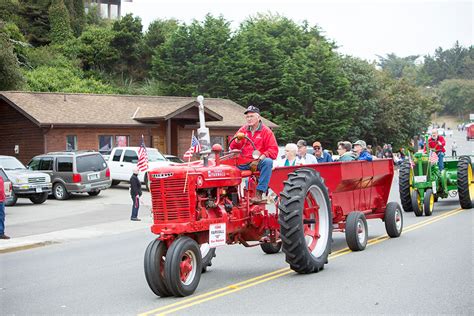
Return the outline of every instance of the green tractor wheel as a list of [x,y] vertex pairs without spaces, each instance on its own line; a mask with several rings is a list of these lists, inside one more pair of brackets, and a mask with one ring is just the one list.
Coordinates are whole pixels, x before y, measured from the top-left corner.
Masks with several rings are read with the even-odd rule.
[[419,190],[413,190],[411,196],[411,202],[412,208],[416,216],[418,217],[423,215],[423,203],[421,199],[421,197],[418,191]]
[[412,204],[411,200],[412,188],[413,170],[410,166],[410,161],[406,161],[400,166],[399,175],[399,190],[401,202],[403,208],[405,212],[413,212]]
[[434,195],[431,189],[427,189],[424,195],[423,207],[424,209],[425,216],[431,216],[432,214],[435,200]]
[[470,158],[466,156],[463,156],[459,158],[458,164],[457,177],[458,192],[460,204],[463,209],[469,209],[473,207],[473,203],[472,199],[474,199],[474,185],[473,172]]

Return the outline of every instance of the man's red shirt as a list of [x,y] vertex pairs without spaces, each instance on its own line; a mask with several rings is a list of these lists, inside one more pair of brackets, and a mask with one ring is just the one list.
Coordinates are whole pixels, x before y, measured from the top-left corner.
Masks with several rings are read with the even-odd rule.
[[[446,142],[443,136],[440,135],[439,134],[437,139],[433,139],[431,136],[428,140],[428,148],[434,148],[436,152],[440,152],[440,151],[444,153],[446,151],[445,148]],[[425,153],[427,150],[426,145],[425,147]],[[441,144],[441,145],[438,143],[439,141]]]
[[[243,133],[250,139],[255,143],[256,149],[260,151],[260,153],[273,160],[277,159],[278,151],[278,147],[276,139],[271,129],[266,126],[260,121],[256,129],[253,133],[248,125],[243,126],[237,131]],[[243,139],[238,143],[232,142],[230,146],[231,149],[240,149],[242,158],[250,161],[253,160],[252,154],[254,150],[251,144],[247,139]]]

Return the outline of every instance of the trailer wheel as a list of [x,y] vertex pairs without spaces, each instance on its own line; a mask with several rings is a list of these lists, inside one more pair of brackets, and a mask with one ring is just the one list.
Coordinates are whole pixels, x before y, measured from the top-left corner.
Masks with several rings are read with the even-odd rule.
[[280,194],[281,200],[279,206],[279,223],[281,227],[280,236],[282,240],[282,247],[283,251],[286,255],[286,260],[290,265],[291,269],[299,273],[308,273],[317,272],[323,269],[328,260],[328,256],[330,252],[330,242],[332,238],[332,211],[327,189],[319,173],[312,169],[306,168],[300,168],[289,174],[288,180],[284,182],[284,189]]
[[458,162],[457,177],[457,181],[459,198],[460,204],[463,209],[469,209],[473,207],[474,191],[474,185],[473,172],[470,157],[465,156],[460,157]]
[[412,182],[412,176],[413,172],[409,161],[406,161],[401,164],[399,171],[399,190],[400,198],[403,208],[405,212],[413,212],[411,200]]
[[395,202],[389,202],[386,207],[384,218],[385,226],[387,233],[391,238],[395,238],[400,236],[403,228],[403,216],[400,205]]
[[200,245],[200,248],[202,260],[202,273],[204,273],[207,271],[207,267],[212,266],[212,259],[216,256],[215,251],[216,253],[216,249],[209,246],[209,243],[205,243]]
[[260,244],[261,249],[267,254],[274,254],[279,252],[282,246],[282,244],[281,242],[278,242],[274,243],[264,243]]
[[423,207],[425,216],[431,216],[433,211],[435,199],[433,194],[432,189],[427,189],[425,192],[423,204]]
[[423,215],[423,206],[418,190],[414,190],[412,191],[411,200],[412,208],[416,216],[418,217]]
[[199,283],[202,270],[202,261],[200,248],[196,241],[188,237],[184,236],[177,239],[173,242],[167,252],[165,264],[165,278],[167,287],[173,295],[183,297],[193,294]]
[[346,220],[345,235],[347,244],[352,251],[361,251],[365,249],[367,244],[368,238],[368,231],[367,222],[365,216],[362,212],[355,211],[348,214]]
[[151,290],[157,295],[161,297],[166,297],[171,295],[166,285],[164,277],[165,265],[165,258],[167,250],[166,244],[158,239],[154,239],[148,246],[145,252],[144,261],[144,266],[145,276],[148,284]]

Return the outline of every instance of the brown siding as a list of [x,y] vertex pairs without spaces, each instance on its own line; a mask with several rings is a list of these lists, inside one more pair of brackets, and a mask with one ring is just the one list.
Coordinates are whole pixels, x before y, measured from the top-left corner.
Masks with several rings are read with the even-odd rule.
[[[0,155],[7,155],[16,157],[25,164],[34,156],[43,153],[44,147],[44,143],[42,131],[39,127],[3,100],[0,100]],[[19,154],[15,154],[14,149],[15,145],[19,145]]]
[[141,135],[143,134],[147,146],[151,146],[151,137],[153,134],[153,140],[163,136],[158,134],[158,130],[156,130],[157,134],[154,134],[155,129],[145,128],[53,128],[48,131],[46,135],[47,139],[47,152],[56,151],[61,151],[66,150],[66,136],[71,135],[75,135],[77,138],[77,150],[93,150],[98,151],[99,147],[99,136],[101,135],[118,136],[129,136],[129,146],[139,146],[141,142]]

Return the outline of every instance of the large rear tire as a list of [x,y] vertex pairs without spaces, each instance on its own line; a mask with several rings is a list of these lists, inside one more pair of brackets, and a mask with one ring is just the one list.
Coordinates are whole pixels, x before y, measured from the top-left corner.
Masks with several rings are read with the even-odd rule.
[[458,192],[460,204],[463,209],[469,209],[473,207],[474,191],[474,183],[472,166],[470,157],[463,156],[459,158],[457,170],[457,178]]
[[365,216],[362,212],[354,211],[350,212],[346,219],[345,234],[347,244],[349,248],[353,251],[361,251],[365,249],[367,244],[368,238],[368,229],[367,222]]
[[409,161],[406,161],[401,164],[399,171],[399,190],[400,198],[403,208],[405,212],[413,212],[411,200],[411,188],[412,170]]
[[423,207],[425,216],[431,216],[433,211],[435,199],[433,194],[432,189],[427,189],[425,192],[424,196]]
[[290,265],[291,269],[299,273],[309,273],[321,271],[327,262],[330,251],[332,236],[332,212],[327,189],[319,173],[312,169],[306,168],[300,168],[289,174],[288,179],[285,183],[283,191],[280,193],[281,201],[279,205],[279,222],[281,227],[280,236],[282,240],[282,247],[283,251],[286,255],[286,260]]
[[145,276],[148,284],[151,290],[158,296],[162,297],[166,297],[171,295],[166,285],[164,277],[164,270],[165,260],[167,249],[165,243],[158,239],[154,239],[148,246],[145,253],[144,260],[144,266]]
[[388,235],[392,238],[396,238],[400,236],[403,229],[403,216],[400,205],[395,202],[389,202],[386,208],[384,217],[385,227]]
[[184,236],[177,239],[173,242],[167,252],[165,264],[165,278],[167,287],[173,295],[181,297],[188,296],[194,293],[199,283],[202,270],[202,261],[200,248],[196,241],[188,237]]
[[416,216],[418,217],[423,215],[423,206],[418,190],[413,190],[411,196],[411,200],[412,208]]

